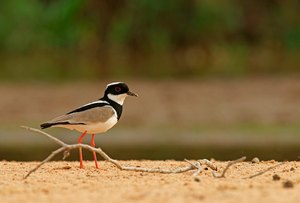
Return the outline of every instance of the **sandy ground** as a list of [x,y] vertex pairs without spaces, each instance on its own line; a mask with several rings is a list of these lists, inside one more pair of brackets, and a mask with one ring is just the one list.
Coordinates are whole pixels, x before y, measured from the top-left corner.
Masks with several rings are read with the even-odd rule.
[[[52,162],[45,165],[26,180],[22,178],[27,172],[37,164],[37,162],[10,162],[2,161],[0,164],[0,197],[1,203],[28,202],[122,202],[200,202],[243,202],[270,202],[274,203],[279,202],[299,202],[300,198],[300,162],[289,162],[253,179],[243,179],[246,177],[276,164],[278,162],[270,161],[255,163],[245,162],[236,164],[229,169],[226,178],[218,179],[212,177],[210,170],[206,170],[198,176],[200,181],[196,181],[191,177],[192,172],[188,172],[181,174],[153,174],[137,172],[131,172],[121,171],[107,162],[100,162],[101,169],[97,170],[95,168],[93,162],[85,162],[85,169],[78,169],[79,162]],[[186,162],[179,162],[171,161],[122,161],[123,164],[137,166],[169,168],[170,167],[185,166]],[[226,162],[215,162],[221,172],[227,164]],[[288,180],[293,182],[292,187],[284,187],[284,183]],[[272,180],[275,174],[279,175],[280,180]]]

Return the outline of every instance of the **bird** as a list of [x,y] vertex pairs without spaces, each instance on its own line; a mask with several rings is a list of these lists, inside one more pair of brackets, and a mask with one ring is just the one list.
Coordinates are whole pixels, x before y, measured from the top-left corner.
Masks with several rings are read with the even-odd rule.
[[[44,129],[52,127],[59,127],[78,131],[82,133],[78,140],[78,144],[82,144],[82,140],[86,134],[91,134],[92,138],[91,139],[90,145],[95,148],[95,143],[94,138],[95,134],[99,133],[103,133],[112,128],[119,120],[122,114],[123,106],[124,101],[127,96],[139,96],[135,93],[130,91],[128,85],[123,82],[114,82],[107,85],[105,89],[103,97],[95,101],[88,103],[73,110],[63,115],[57,117],[40,125],[41,129]],[[84,168],[83,164],[83,160],[82,149],[79,147],[80,168]],[[96,168],[99,169],[97,159],[96,152],[93,152],[93,156]]]

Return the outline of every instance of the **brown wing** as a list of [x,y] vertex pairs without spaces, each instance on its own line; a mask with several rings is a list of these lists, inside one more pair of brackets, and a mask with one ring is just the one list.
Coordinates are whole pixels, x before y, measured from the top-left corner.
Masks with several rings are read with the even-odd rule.
[[112,107],[108,106],[105,106],[101,107],[97,107],[80,112],[75,112],[73,113],[60,116],[52,120],[45,123],[45,127],[49,127],[46,124],[50,126],[60,124],[58,125],[69,124],[86,124],[84,125],[92,124],[100,122],[105,122],[114,115],[114,111]]
[[105,122],[113,116],[115,112],[114,111],[112,107],[108,106],[104,106],[102,107],[98,107],[83,111],[84,112],[80,112],[72,113],[66,116],[70,116],[72,117],[67,120],[71,123],[78,123],[91,124],[101,122]]

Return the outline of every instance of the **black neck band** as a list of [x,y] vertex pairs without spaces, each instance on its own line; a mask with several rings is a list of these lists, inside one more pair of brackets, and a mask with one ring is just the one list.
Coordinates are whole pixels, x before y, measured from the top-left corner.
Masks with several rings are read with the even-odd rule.
[[117,113],[117,117],[119,121],[120,118],[122,113],[122,109],[123,109],[122,105],[121,105],[114,101],[110,99],[109,99],[107,95],[104,96],[104,97],[99,100],[102,100],[107,101],[115,110]]

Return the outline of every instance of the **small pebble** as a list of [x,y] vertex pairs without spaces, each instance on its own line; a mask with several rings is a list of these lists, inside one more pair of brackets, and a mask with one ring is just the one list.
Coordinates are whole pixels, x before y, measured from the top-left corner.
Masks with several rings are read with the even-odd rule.
[[50,193],[49,192],[49,190],[44,188],[41,190],[41,191],[46,194]]
[[200,182],[200,178],[198,177],[194,177],[194,181],[199,182]]
[[292,181],[288,180],[284,182],[283,183],[283,187],[286,188],[293,188],[294,187],[294,183]]
[[65,170],[71,169],[71,166],[63,166],[62,169],[67,169]]
[[280,176],[276,174],[274,175],[273,176],[273,180],[276,181],[280,180]]
[[291,166],[290,171],[294,171],[295,169],[296,168],[292,167]]
[[259,163],[260,162],[259,158],[255,157],[252,159],[252,163]]

